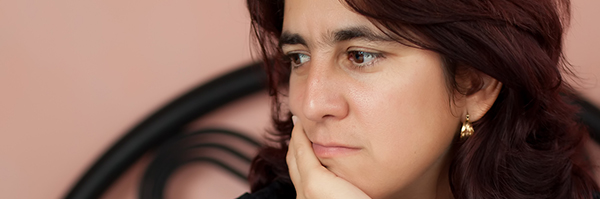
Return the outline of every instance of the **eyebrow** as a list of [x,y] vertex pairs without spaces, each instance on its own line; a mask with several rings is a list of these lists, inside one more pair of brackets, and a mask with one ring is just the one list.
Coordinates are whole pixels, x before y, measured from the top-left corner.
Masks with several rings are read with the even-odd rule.
[[305,40],[298,34],[292,34],[286,31],[287,32],[283,32],[279,39],[279,41],[278,45],[280,48],[284,45],[291,45],[300,44],[306,46],[307,46],[307,44]]
[[[366,27],[350,27],[334,31],[332,34],[333,38],[330,42],[334,43],[356,39],[360,39],[368,41],[395,41],[395,40],[386,35],[378,34]],[[286,45],[293,45],[298,44],[302,45],[307,46],[306,40],[298,34],[294,34],[284,31],[279,39],[279,47]]]
[[394,41],[394,40],[386,35],[377,34],[370,29],[365,27],[349,27],[351,28],[342,29],[335,32],[334,33],[333,42],[339,42],[346,41],[354,39],[361,39],[369,41]]

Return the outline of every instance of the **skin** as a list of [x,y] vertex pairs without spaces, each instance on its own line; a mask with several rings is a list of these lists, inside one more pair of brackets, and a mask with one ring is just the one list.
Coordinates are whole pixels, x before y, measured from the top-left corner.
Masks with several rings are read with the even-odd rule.
[[452,198],[447,174],[450,158],[450,147],[468,111],[472,122],[480,119],[494,102],[501,87],[499,82],[483,74],[484,85],[480,91],[469,96],[464,96],[457,92],[453,95],[448,94],[441,56],[435,52],[409,47],[387,38],[366,18],[353,12],[338,0],[286,0],[285,5],[283,31],[280,46],[292,63],[288,103],[296,124],[292,134],[287,160],[290,173],[299,198]]

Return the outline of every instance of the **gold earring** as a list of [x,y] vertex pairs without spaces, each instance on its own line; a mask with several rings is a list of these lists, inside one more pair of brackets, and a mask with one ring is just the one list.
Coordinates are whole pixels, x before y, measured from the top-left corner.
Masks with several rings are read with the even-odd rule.
[[461,130],[460,137],[461,139],[465,139],[469,137],[473,134],[474,130],[469,120],[469,114],[466,115],[466,120],[463,124]]

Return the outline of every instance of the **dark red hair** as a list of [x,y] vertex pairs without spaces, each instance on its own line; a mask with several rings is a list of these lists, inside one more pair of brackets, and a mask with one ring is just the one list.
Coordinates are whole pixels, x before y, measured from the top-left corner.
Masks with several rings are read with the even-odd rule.
[[[457,140],[454,144],[453,159],[449,171],[451,188],[456,198],[591,198],[597,187],[587,170],[587,163],[579,160],[581,144],[586,133],[576,121],[576,109],[567,102],[572,90],[564,80],[561,72],[570,73],[561,51],[564,28],[568,23],[570,12],[570,1],[564,0],[345,0],[345,4],[351,9],[369,19],[382,30],[400,42],[408,41],[408,45],[437,52],[444,58],[449,90],[457,90],[468,95],[478,90],[482,80],[475,75],[468,88],[461,87],[455,80],[469,74],[486,74],[501,82],[503,86],[493,106],[480,120],[474,123],[475,133],[465,141]],[[269,76],[270,93],[273,98],[273,118],[276,129],[273,134],[278,145],[262,149],[254,161],[249,178],[253,192],[276,180],[282,180],[290,183],[285,157],[292,127],[289,113],[282,113],[278,96],[280,88],[287,86],[290,67],[282,57],[276,43],[282,31],[284,0],[247,0],[253,29],[261,50]]]

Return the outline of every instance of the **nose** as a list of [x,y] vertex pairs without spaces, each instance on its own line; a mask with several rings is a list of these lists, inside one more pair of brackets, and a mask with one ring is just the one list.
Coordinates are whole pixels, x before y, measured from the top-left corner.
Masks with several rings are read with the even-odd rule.
[[303,105],[302,111],[307,119],[317,122],[322,122],[329,119],[342,119],[347,116],[349,108],[344,92],[347,89],[343,88],[349,84],[344,84],[344,77],[341,71],[336,71],[336,68],[325,64],[319,64],[315,60],[305,80],[305,85]]

